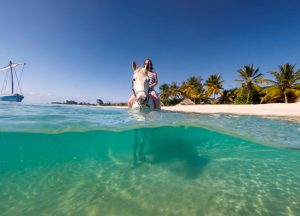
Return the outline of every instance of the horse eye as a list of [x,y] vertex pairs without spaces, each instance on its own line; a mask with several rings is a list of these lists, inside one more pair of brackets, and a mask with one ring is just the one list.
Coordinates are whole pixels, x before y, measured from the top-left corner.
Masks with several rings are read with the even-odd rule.
[[135,78],[133,78],[133,81],[135,81]]

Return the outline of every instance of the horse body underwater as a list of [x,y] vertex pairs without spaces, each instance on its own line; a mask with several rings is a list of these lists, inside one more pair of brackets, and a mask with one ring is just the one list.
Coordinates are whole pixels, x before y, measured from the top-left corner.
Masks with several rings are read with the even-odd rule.
[[134,62],[133,61],[132,66],[134,73],[132,81],[132,91],[135,98],[134,102],[132,106],[133,109],[139,109],[139,110],[147,108],[154,109],[155,105],[153,99],[149,93],[149,79],[147,69],[147,64],[143,67],[137,67],[136,63]]

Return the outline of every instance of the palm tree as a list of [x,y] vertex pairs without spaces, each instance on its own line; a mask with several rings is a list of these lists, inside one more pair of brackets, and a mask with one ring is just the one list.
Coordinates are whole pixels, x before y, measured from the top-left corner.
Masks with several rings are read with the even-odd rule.
[[204,85],[206,88],[206,92],[208,97],[210,97],[212,94],[214,99],[216,94],[221,94],[222,91],[221,90],[223,87],[223,82],[222,78],[220,74],[213,74],[215,75],[210,75],[206,81]]
[[283,65],[279,65],[279,72],[271,72],[271,73],[275,78],[275,80],[271,80],[267,79],[266,80],[268,83],[273,84],[263,89],[266,94],[262,99],[262,102],[266,102],[264,101],[271,102],[283,101],[286,103],[293,98],[295,98],[300,97],[300,69],[296,71],[295,70],[295,64],[293,65],[287,63]]
[[168,105],[170,96],[171,96],[171,93],[170,88],[168,84],[163,84],[159,86],[160,92],[160,98],[163,104]]
[[258,91],[262,88],[256,84],[264,82],[264,79],[262,78],[263,74],[261,73],[259,73],[259,68],[254,69],[253,64],[251,66],[247,65],[242,68],[238,69],[238,71],[237,71],[241,79],[235,81],[243,83],[241,87],[237,89],[237,94],[241,95],[244,91],[245,92],[247,93],[247,97],[246,102],[247,104],[249,102],[250,96],[254,91],[254,90]]
[[[195,90],[194,86],[190,83],[186,82],[183,82],[181,85],[180,90],[181,88],[181,91],[185,97],[192,99],[193,99],[193,95]],[[194,101],[195,103],[195,100]]]
[[182,95],[181,94],[180,87],[176,84],[178,83],[174,82],[169,86],[171,97],[172,97],[176,100],[180,99]]
[[223,104],[231,104],[235,101],[236,97],[236,89],[227,89],[229,90],[224,90],[221,94],[220,99],[219,97],[219,102]]
[[181,91],[183,96],[185,96],[188,98],[192,99],[194,102],[195,104],[196,100],[196,99],[201,100],[203,96],[203,90],[202,79],[201,77],[197,77],[193,76],[189,78],[188,79],[186,82],[183,82],[180,88]]

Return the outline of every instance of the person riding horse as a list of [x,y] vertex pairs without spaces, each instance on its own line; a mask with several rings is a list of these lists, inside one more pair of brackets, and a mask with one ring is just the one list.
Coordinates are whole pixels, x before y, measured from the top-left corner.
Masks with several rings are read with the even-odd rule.
[[132,82],[132,88],[133,94],[130,98],[128,102],[128,107],[130,108],[134,108],[136,107],[140,109],[144,106],[151,108],[161,109],[160,102],[160,100],[154,88],[158,83],[157,73],[153,71],[153,65],[151,60],[150,59],[146,59],[142,67],[137,67],[135,60],[134,62],[133,60],[132,67],[134,71],[134,74]]

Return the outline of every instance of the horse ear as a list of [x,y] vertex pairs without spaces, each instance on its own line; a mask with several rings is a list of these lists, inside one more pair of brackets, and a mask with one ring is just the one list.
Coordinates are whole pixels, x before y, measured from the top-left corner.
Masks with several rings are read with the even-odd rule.
[[135,71],[137,67],[137,65],[135,61],[132,61],[132,69]]

